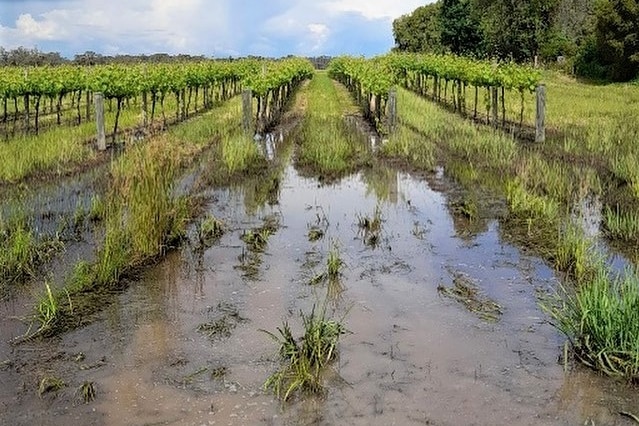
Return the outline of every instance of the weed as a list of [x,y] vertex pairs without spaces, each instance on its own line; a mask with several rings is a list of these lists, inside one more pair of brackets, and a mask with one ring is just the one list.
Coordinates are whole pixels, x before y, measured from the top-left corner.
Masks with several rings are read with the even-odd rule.
[[308,240],[311,242],[315,242],[323,238],[325,234],[324,230],[319,228],[320,227],[313,226],[309,228],[308,235]]
[[94,401],[96,398],[96,392],[95,383],[91,381],[86,381],[76,390],[76,397],[80,399],[83,403],[87,404]]
[[220,366],[222,367],[218,367],[211,369],[211,373],[210,375],[212,379],[219,379],[225,377],[228,373],[228,368],[224,366]]
[[384,221],[381,210],[379,204],[375,209],[373,214],[370,216],[359,214],[357,216],[358,221],[358,225],[360,229],[366,232],[378,232],[381,230],[383,221]]
[[97,222],[103,220],[105,216],[105,205],[104,200],[100,195],[94,194],[91,199],[90,205],[88,213],[88,219],[93,222]]
[[609,237],[619,239],[623,241],[631,242],[636,241],[639,236],[639,214],[634,211],[630,212],[621,212],[619,206],[614,210],[607,206],[605,207],[603,214],[603,221],[606,233]]
[[205,334],[211,339],[217,340],[218,339],[227,338],[231,336],[232,332],[237,326],[240,323],[248,321],[240,315],[236,307],[235,306],[222,302],[217,305],[217,309],[222,315],[215,320],[202,324],[197,327],[197,330]]
[[246,243],[249,250],[260,253],[264,251],[268,243],[269,238],[277,231],[279,224],[277,218],[273,216],[270,216],[265,219],[265,223],[260,227],[246,231],[242,234],[241,239]]
[[222,160],[229,174],[234,174],[238,172],[245,171],[253,167],[257,167],[264,158],[262,157],[258,147],[252,139],[242,134],[225,136],[222,141]]
[[0,217],[0,289],[9,283],[16,283],[33,278],[37,275],[39,265],[50,258],[51,254],[61,249],[63,245],[58,236],[38,238],[24,216],[20,214],[5,221]]
[[304,330],[303,336],[297,340],[293,335],[288,322],[284,322],[282,327],[277,327],[278,335],[265,330],[259,330],[266,333],[279,344],[279,354],[284,364],[278,371],[270,376],[264,384],[264,388],[271,390],[280,398],[285,401],[297,391],[313,393],[322,393],[324,388],[322,378],[323,369],[337,356],[337,346],[341,335],[346,332],[342,322],[326,318],[326,308],[324,307],[320,313],[316,313],[315,306],[309,315],[300,312]]
[[199,239],[201,244],[205,246],[210,245],[214,241],[222,236],[224,232],[224,226],[222,222],[213,215],[209,215],[204,218],[200,224],[199,231]]
[[45,376],[40,380],[38,388],[38,396],[42,397],[45,393],[56,392],[65,387],[66,385],[62,380],[54,376]]
[[578,284],[590,280],[598,262],[592,260],[597,258],[594,249],[593,241],[585,236],[582,230],[573,224],[569,224],[564,231],[559,233],[554,259],[555,265],[558,269],[566,272],[575,279]]
[[555,326],[567,336],[578,359],[586,365],[612,376],[622,377],[635,382],[639,380],[639,278],[634,271],[628,271],[613,277],[604,265],[599,265],[590,281],[571,291],[562,287],[554,301],[542,302],[542,308],[552,316]]
[[41,329],[49,329],[57,318],[59,309],[58,299],[53,294],[49,283],[45,281],[45,287],[46,291],[45,294],[41,299],[37,306],[38,312],[38,321],[39,319]]
[[461,273],[455,273],[453,279],[453,287],[446,287],[441,284],[437,288],[438,292],[462,304],[470,311],[474,313],[484,320],[492,322],[498,321],[502,314],[502,307],[495,302],[487,298],[480,295],[479,290],[475,283],[468,277]]
[[326,266],[328,267],[326,273],[329,281],[338,280],[341,275],[341,271],[345,263],[342,259],[340,255],[339,247],[338,243],[334,241],[328,254]]

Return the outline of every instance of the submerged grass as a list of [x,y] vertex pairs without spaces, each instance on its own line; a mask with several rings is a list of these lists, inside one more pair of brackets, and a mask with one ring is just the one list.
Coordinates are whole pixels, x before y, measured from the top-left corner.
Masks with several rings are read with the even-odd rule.
[[[240,133],[241,113],[239,99],[235,99],[207,114],[180,125],[167,133],[142,144],[135,145],[111,164],[112,189],[100,204],[98,216],[104,218],[103,239],[97,250],[97,260],[92,264],[79,262],[62,290],[52,293],[49,289],[37,308],[37,312],[47,312],[46,316],[40,316],[40,326],[36,333],[45,335],[54,333],[78,323],[72,318],[90,316],[95,308],[94,303],[88,303],[82,299],[94,297],[102,291],[111,291],[118,288],[123,277],[132,273],[140,266],[165,253],[178,244],[185,235],[186,227],[192,216],[193,199],[186,193],[180,195],[174,185],[185,165],[206,147],[223,137],[234,138]],[[234,172],[239,173],[244,170],[238,167]]]
[[44,237],[38,236],[24,214],[18,213],[4,219],[0,215],[0,295],[9,289],[13,285],[36,277],[41,264],[48,259],[55,252],[64,247],[58,236]]
[[[399,130],[382,149],[382,153],[406,160],[412,165],[429,171],[437,163],[469,190],[478,184],[487,187],[506,198],[508,213],[500,219],[500,232],[509,239],[542,255],[558,269],[564,271],[574,290],[563,290],[561,302],[547,309],[560,329],[568,335],[577,357],[586,364],[612,375],[623,376],[637,382],[639,375],[639,341],[638,318],[639,282],[634,271],[612,277],[593,241],[573,217],[580,214],[574,204],[591,197],[596,200],[600,197],[604,204],[603,220],[606,237],[635,245],[639,232],[639,221],[634,213],[639,205],[639,173],[637,169],[636,140],[639,133],[639,90],[636,86],[615,84],[603,86],[582,84],[563,76],[549,74],[545,77],[548,97],[547,124],[547,141],[543,144],[517,143],[511,136],[464,120],[415,95],[400,89],[398,93]],[[527,96],[524,121],[533,123],[533,98]],[[451,167],[458,163],[464,164],[463,169]],[[509,111],[516,106],[506,105]]]
[[300,311],[304,333],[298,340],[294,337],[288,322],[284,322],[282,327],[277,327],[277,334],[265,330],[261,330],[270,336],[279,346],[279,355],[283,364],[281,368],[270,376],[264,384],[265,389],[273,391],[279,399],[286,401],[297,391],[316,394],[324,392],[323,377],[324,370],[337,356],[338,352],[337,348],[340,336],[346,332],[342,321],[327,318],[326,311],[326,303],[320,312],[316,312],[315,305],[309,315]]

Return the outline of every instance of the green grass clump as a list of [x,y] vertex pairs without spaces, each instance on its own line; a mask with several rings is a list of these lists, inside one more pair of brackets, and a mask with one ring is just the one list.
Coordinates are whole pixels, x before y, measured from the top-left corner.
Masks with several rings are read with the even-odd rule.
[[506,195],[510,211],[515,216],[525,219],[537,219],[554,223],[559,219],[560,208],[558,203],[550,198],[537,195],[527,190],[519,179],[506,182]]
[[330,281],[338,280],[341,275],[341,271],[345,264],[341,257],[339,249],[339,245],[334,241],[331,248],[329,251],[326,263],[326,273],[329,280]]
[[381,236],[382,226],[384,219],[382,215],[381,209],[378,204],[371,216],[360,214],[357,215],[358,225],[363,240],[366,245],[373,248],[377,247],[381,240]]
[[221,220],[210,214],[204,218],[200,224],[198,235],[201,245],[208,246],[213,241],[217,239],[223,235],[224,231],[224,225]]
[[603,213],[603,221],[606,234],[610,237],[628,242],[635,242],[639,237],[639,214],[636,212],[621,212],[618,207],[614,210],[607,206],[606,206]]
[[314,306],[309,315],[300,312],[304,330],[303,336],[297,340],[293,335],[288,322],[284,322],[283,326],[277,328],[278,334],[262,330],[275,340],[279,346],[279,352],[283,365],[280,370],[270,376],[264,384],[264,388],[271,390],[285,402],[297,391],[312,393],[322,393],[324,389],[322,377],[325,367],[337,357],[337,346],[341,335],[345,333],[345,329],[341,321],[326,318],[326,308],[317,314]]
[[238,172],[248,170],[259,165],[263,158],[255,142],[249,137],[242,134],[222,138],[222,160],[224,165],[230,174],[234,174]]
[[569,224],[564,230],[560,232],[558,238],[555,250],[554,261],[556,268],[567,273],[578,283],[585,283],[592,277],[596,270],[598,264],[597,260],[598,256],[595,252],[594,243],[591,239],[585,236],[583,231],[574,224]]
[[556,326],[568,337],[577,359],[586,365],[611,376],[622,377],[635,382],[639,381],[639,278],[635,272],[629,271],[611,278],[608,270],[602,266],[597,269],[591,281],[580,286],[574,292],[564,289],[556,302],[545,302],[542,306],[552,317]]
[[48,259],[54,251],[61,249],[62,244],[57,236],[38,238],[22,213],[10,218],[6,221],[0,217],[0,290],[6,289],[8,285],[21,282],[36,277],[39,265]]

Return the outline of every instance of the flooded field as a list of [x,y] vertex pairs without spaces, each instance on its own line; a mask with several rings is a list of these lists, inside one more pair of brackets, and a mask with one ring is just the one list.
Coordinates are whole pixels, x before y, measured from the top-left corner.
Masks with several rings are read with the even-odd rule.
[[[219,240],[204,243],[198,236],[198,223],[192,224],[187,243],[132,280],[124,291],[111,295],[94,322],[56,337],[13,345],[8,342],[26,331],[21,318],[30,310],[30,294],[17,294],[0,305],[0,425],[60,424],[129,425],[173,424],[196,425],[306,424],[377,425],[633,425],[633,419],[619,413],[637,411],[639,396],[630,386],[563,361],[564,337],[552,327],[537,303],[558,286],[558,278],[544,262],[501,240],[499,199],[490,212],[468,222],[455,203],[461,191],[440,168],[439,173],[417,176],[388,165],[376,165],[329,184],[304,176],[296,169],[289,141],[276,136],[263,143],[268,158],[279,161],[279,173],[271,178],[247,178],[243,183],[205,189],[206,211],[222,221],[226,232]],[[313,306],[326,306],[330,315],[342,319],[348,331],[340,340],[339,356],[326,375],[326,395],[306,398],[296,396],[284,404],[261,386],[279,366],[276,343],[262,330],[273,332],[287,320],[297,335],[301,328],[300,311],[310,312]],[[317,280],[331,251],[338,253],[344,264],[338,281]],[[251,250],[245,235],[267,223],[274,229],[261,250]],[[42,388],[44,377],[58,378],[63,384],[50,391]],[[377,219],[378,227],[367,229],[363,224]],[[84,403],[92,390],[96,400]]]

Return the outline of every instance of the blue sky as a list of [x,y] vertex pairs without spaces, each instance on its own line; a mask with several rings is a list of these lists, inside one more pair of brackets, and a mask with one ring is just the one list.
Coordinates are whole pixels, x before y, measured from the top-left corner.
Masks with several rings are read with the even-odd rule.
[[429,1],[422,0],[0,0],[0,46],[9,49],[20,46],[35,47],[44,51],[57,51],[68,57],[89,50],[104,54],[147,54],[156,52],[198,54],[221,57],[230,56],[259,55],[265,56],[362,54],[370,56],[386,52],[393,46],[392,20]]

